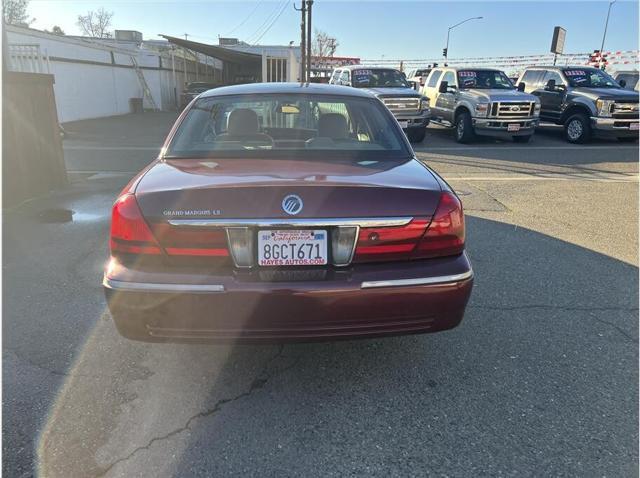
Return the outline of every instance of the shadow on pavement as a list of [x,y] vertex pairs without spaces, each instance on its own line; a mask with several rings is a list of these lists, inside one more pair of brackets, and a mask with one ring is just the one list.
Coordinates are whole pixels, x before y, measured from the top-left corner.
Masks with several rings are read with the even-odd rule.
[[118,337],[107,313],[99,321],[62,388],[38,445],[42,476],[249,476],[408,475],[441,474],[593,475],[632,476],[637,475],[638,415],[637,336],[638,268],[533,231],[470,216],[468,245],[476,273],[476,285],[466,318],[458,329],[445,333],[348,342],[262,346],[209,346],[153,345],[130,342]]

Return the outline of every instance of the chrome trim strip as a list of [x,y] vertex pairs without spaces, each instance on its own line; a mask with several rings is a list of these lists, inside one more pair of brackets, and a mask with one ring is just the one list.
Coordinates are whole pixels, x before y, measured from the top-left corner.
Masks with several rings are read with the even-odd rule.
[[134,292],[152,292],[175,293],[190,292],[197,293],[224,292],[225,289],[223,285],[213,284],[172,284],[148,283],[121,281],[111,279],[104,277],[103,282],[103,286],[110,289]]
[[452,275],[425,278],[405,279],[382,281],[368,281],[361,284],[361,289],[374,288],[395,287],[406,286],[427,285],[431,285],[456,282],[472,278],[474,272],[470,270],[464,273]]
[[402,226],[406,225],[413,220],[413,217],[373,217],[371,218],[318,218],[308,219],[302,218],[294,219],[290,218],[274,219],[169,219],[168,224],[175,226],[200,227],[310,227],[350,226],[369,227],[385,227]]

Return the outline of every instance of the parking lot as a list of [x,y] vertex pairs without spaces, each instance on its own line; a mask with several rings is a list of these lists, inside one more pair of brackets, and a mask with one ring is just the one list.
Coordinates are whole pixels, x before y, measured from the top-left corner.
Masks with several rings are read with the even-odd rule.
[[638,476],[638,145],[599,140],[583,146],[567,144],[556,126],[544,126],[528,145],[487,139],[467,146],[455,143],[450,131],[431,126],[423,143],[414,146],[418,156],[450,182],[463,201],[467,219],[467,246],[477,280],[462,326],[444,333],[358,341],[262,346],[153,345],[127,341],[118,335],[108,314],[101,286],[102,268],[107,257],[110,204],[133,175],[153,159],[176,115],[150,113],[67,124],[64,145],[71,186],[4,212],[4,349],[3,470],[7,476],[30,476],[37,469],[45,476],[426,476]]

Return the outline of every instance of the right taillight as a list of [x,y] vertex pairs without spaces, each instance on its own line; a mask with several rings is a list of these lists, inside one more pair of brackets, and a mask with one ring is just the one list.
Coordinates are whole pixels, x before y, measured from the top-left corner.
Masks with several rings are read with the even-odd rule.
[[411,258],[429,258],[456,255],[460,254],[464,250],[465,234],[464,216],[461,203],[457,197],[452,192],[446,191],[441,193],[440,201],[430,224],[415,250]]
[[110,242],[111,253],[115,255],[120,253],[129,254],[144,254],[159,255],[161,251],[160,247],[148,226],[140,210],[134,195],[129,193],[120,197],[115,203],[112,210],[112,216]]
[[408,260],[415,249],[417,243],[423,235],[426,227],[429,223],[429,219],[421,217],[413,219],[410,223],[397,227],[361,228],[358,235],[353,262],[359,263],[363,262],[386,261]]

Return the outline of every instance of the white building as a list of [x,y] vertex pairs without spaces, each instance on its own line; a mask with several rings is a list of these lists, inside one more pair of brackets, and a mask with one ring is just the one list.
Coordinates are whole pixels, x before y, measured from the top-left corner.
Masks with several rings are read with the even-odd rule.
[[[250,51],[188,42],[187,46],[176,44],[179,39],[170,38],[172,42],[157,41],[145,42],[134,34],[128,39],[96,39],[58,35],[24,27],[6,26],[10,70],[53,74],[58,118],[61,123],[84,119],[126,114],[130,112],[130,98],[143,98],[144,109],[176,110],[183,88],[187,82],[196,81],[223,84],[253,81],[296,81],[299,77],[299,48],[275,46],[251,46]],[[243,75],[248,70],[252,75]]]

